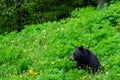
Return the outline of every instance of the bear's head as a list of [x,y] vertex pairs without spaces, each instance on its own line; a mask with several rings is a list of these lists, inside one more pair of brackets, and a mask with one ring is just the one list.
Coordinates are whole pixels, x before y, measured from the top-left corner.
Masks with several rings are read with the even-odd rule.
[[81,60],[85,58],[84,50],[83,46],[79,46],[81,47],[77,47],[73,52],[69,59],[72,61],[77,61]]

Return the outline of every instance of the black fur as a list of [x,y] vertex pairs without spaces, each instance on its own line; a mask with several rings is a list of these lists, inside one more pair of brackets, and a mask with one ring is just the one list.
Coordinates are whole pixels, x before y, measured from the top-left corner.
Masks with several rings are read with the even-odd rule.
[[82,48],[84,47],[82,46],[78,47],[74,50],[74,51],[72,55],[70,56],[70,60],[73,61],[77,61],[77,63],[76,64],[79,69],[81,68],[82,69],[87,69],[88,71],[93,73],[93,74],[98,71],[98,70],[100,66],[100,64],[97,58],[90,50]]

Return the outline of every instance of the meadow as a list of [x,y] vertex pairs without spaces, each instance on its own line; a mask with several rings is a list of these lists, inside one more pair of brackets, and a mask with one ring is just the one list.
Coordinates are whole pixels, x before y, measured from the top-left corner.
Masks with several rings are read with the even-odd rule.
[[[8,34],[2,35],[0,35],[0,79],[3,80],[120,80],[120,2],[107,6],[103,6],[105,7],[99,10],[91,6],[90,6],[83,8],[78,8],[71,12],[70,14],[71,16],[65,19],[64,19],[57,21],[50,22],[46,22],[42,24],[30,25],[26,25],[25,27],[22,31],[18,33],[16,32],[12,32]],[[92,51],[98,58],[101,64],[100,71],[95,74],[96,75],[90,74],[84,70],[78,70],[76,67],[76,62],[70,62],[69,58],[75,48],[75,47],[79,46],[82,45],[86,48]]]

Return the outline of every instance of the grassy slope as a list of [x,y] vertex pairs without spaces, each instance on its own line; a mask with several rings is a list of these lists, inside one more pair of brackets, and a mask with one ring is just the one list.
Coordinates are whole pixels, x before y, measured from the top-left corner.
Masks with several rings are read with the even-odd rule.
[[[98,79],[99,80],[103,79],[106,80],[106,79],[111,80],[119,80],[120,76],[120,63],[119,65],[120,59],[120,36],[118,31],[120,24],[119,26],[120,8],[120,3],[116,4],[102,9],[98,11],[91,7],[84,8],[80,9],[77,9],[71,13],[71,18],[68,18],[64,20],[62,20],[58,22],[54,21],[55,22],[49,22],[42,24],[34,25],[30,25],[23,30],[22,32],[18,33],[13,32],[9,34],[4,36],[0,35],[0,75],[1,79],[11,80],[15,79],[27,80],[25,79],[40,80],[79,80],[79,79],[83,80],[85,79],[89,80],[94,80]],[[84,47],[89,49],[93,51],[98,57],[100,61],[101,65],[101,71],[95,75],[89,74],[85,71],[83,70],[79,70],[75,68],[75,62],[71,62],[69,61],[69,57],[76,46],[81,46],[79,45],[83,45]]]

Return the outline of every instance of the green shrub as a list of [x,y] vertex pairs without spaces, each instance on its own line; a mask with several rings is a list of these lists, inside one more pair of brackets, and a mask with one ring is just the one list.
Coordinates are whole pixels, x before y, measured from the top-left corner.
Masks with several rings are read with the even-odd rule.
[[[88,7],[80,9],[77,9],[71,13],[71,17],[68,18],[63,20],[34,25],[29,25],[24,27],[26,28],[19,33],[13,32],[9,34],[5,35],[0,35],[0,75],[1,79],[11,80],[14,79],[27,80],[31,79],[36,80],[48,80],[52,79],[57,80],[98,80],[104,79],[113,80],[119,80],[120,76],[119,59],[120,61],[120,43],[119,45],[120,40],[119,29],[118,30],[119,24],[119,10],[120,8],[118,8],[120,3],[116,3],[104,8],[100,10],[96,10],[92,7]],[[69,57],[76,46],[78,46],[82,45],[86,48],[90,49],[94,54],[96,54],[101,64],[100,71],[93,75],[84,70],[79,70],[75,67],[77,63],[69,61]],[[113,10],[116,15],[112,14]],[[112,19],[108,19],[111,17],[112,15]]]

